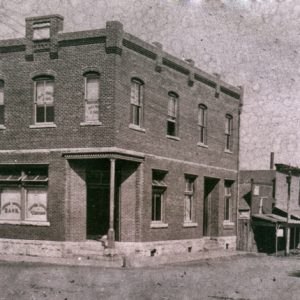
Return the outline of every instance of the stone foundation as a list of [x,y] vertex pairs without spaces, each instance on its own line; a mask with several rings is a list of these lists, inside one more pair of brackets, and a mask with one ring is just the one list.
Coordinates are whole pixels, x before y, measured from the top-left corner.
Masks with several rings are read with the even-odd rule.
[[173,255],[188,253],[194,253],[202,251],[219,250],[236,250],[236,236],[227,236],[225,237],[207,237],[199,239],[175,240],[166,241],[148,242],[116,242],[116,248],[119,254],[126,256],[148,256]]
[[199,239],[176,240],[149,242],[115,242],[116,249],[105,248],[102,242],[98,241],[92,241],[78,242],[29,240],[13,239],[0,239],[0,256],[37,257],[42,263],[44,259],[75,259],[81,261],[88,261],[88,260],[106,263],[102,266],[116,266],[121,267],[125,260],[133,266],[139,265],[139,260],[149,257],[158,256],[162,263],[177,261],[179,257],[183,260],[195,259],[204,255],[212,255],[217,252],[226,254],[227,250],[236,250],[236,236],[230,236],[226,237],[217,237],[213,238],[207,237]]

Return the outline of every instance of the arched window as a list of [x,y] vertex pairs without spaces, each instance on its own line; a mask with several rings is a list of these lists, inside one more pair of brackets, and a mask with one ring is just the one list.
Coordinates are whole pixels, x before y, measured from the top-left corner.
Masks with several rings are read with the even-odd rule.
[[178,136],[178,98],[179,98],[177,94],[173,92],[169,92],[168,108],[167,127],[167,135],[170,136]]
[[2,80],[0,80],[0,126],[3,125],[4,125],[4,81]]
[[230,114],[226,114],[225,123],[225,150],[231,151],[232,149],[232,128],[233,118]]
[[95,72],[90,72],[85,74],[84,73],[85,87],[85,122],[90,123],[95,123],[99,122],[99,91],[100,77],[99,73]]
[[34,92],[35,114],[35,123],[38,124],[54,124],[54,77],[50,76],[42,76],[34,78]]
[[198,108],[198,118],[199,136],[199,143],[202,144],[206,145],[207,143],[207,108],[204,104],[200,104]]
[[143,119],[143,95],[144,91],[143,90],[144,84],[140,79],[134,78],[131,81],[131,91],[130,102],[131,110],[130,115],[131,113],[130,119],[130,123],[136,126],[141,127],[142,127]]

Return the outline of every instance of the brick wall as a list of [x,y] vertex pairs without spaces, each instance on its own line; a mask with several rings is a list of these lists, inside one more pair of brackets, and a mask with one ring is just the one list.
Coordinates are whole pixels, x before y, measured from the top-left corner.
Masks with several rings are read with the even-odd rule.
[[[287,200],[288,186],[286,180],[287,174],[282,173],[280,172],[276,172],[276,206],[285,210],[287,209]],[[300,206],[299,205],[299,176],[297,176],[293,175],[291,179],[291,188],[290,205],[290,209],[293,210],[299,210]]]
[[[144,171],[144,190],[142,206],[143,207],[141,217],[142,224],[141,241],[162,240],[168,240],[200,238],[203,236],[203,215],[204,177],[220,178],[219,187],[219,207],[216,213],[218,220],[217,225],[218,227],[216,235],[223,236],[235,235],[235,226],[223,227],[224,214],[224,178],[235,181],[236,182],[237,173],[229,170],[215,169],[209,167],[193,165],[187,163],[183,161],[173,161],[166,159],[158,159],[154,157],[147,157],[145,161]],[[150,228],[151,220],[152,173],[152,169],[155,169],[167,171],[165,181],[167,185],[167,189],[165,193],[164,202],[165,222],[169,226],[166,228]],[[195,219],[193,221],[197,223],[197,227],[183,227],[184,215],[184,197],[185,181],[184,174],[196,175],[195,185],[194,206]],[[234,194],[232,212],[233,214],[232,219],[234,223],[236,219],[236,190],[237,186],[235,183],[234,188]]]
[[51,223],[49,227],[45,226],[19,225],[14,225],[2,224],[0,227],[0,237],[3,238],[37,239],[56,240],[65,240],[65,203],[64,205],[65,194],[66,161],[62,159],[60,153],[45,153],[7,154],[0,154],[0,163],[28,164],[37,163],[44,164],[48,164],[48,188],[47,211],[47,220]]
[[138,226],[135,221],[136,206],[137,198],[137,192],[136,188],[137,182],[137,175],[136,171],[137,165],[132,163],[123,163],[122,168],[120,198],[120,211],[119,209],[120,217],[120,241],[126,241],[130,242],[135,241],[136,226]]
[[[121,148],[125,148],[163,156],[174,157],[189,161],[202,162],[211,165],[235,169],[237,168],[238,146],[238,117],[239,101],[221,93],[219,98],[215,98],[215,89],[201,83],[195,83],[193,87],[187,85],[187,76],[165,67],[161,73],[155,72],[155,61],[142,56],[130,50],[123,49],[121,65],[118,73],[116,105],[116,145]],[[144,83],[144,125],[145,132],[129,129],[130,119],[130,86],[132,77],[140,78]],[[168,102],[168,94],[171,90],[179,94],[179,141],[167,138],[166,133]],[[197,146],[199,131],[197,124],[197,118],[198,106],[201,102],[208,107],[207,116],[208,148]],[[225,113],[233,115],[233,153],[225,153]]]
[[66,224],[67,233],[66,240],[78,241],[86,239],[86,205],[87,201],[86,196],[86,181],[85,166],[79,162],[73,161],[69,161],[69,164],[67,168],[67,190],[65,202],[66,204],[66,208],[65,212],[67,217]]

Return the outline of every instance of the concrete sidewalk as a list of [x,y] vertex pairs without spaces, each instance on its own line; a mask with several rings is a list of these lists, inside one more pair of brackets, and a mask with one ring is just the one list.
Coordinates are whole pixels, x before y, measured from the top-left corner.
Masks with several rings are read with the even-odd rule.
[[0,255],[0,262],[25,263],[34,263],[50,265],[82,266],[112,268],[120,268],[124,267],[129,268],[152,267],[163,265],[174,264],[197,261],[210,260],[219,260],[241,256],[261,256],[265,254],[236,251],[225,251],[215,250],[213,251],[203,251],[195,253],[188,253],[172,255],[163,255],[151,257],[140,256],[132,256],[122,257],[118,255],[116,256],[103,256],[101,260],[97,259],[88,259],[83,257],[71,258],[61,258],[20,255]]

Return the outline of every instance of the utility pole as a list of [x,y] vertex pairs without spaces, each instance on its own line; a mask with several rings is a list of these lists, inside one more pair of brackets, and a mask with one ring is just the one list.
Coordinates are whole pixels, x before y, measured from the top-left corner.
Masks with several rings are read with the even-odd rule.
[[291,175],[291,171],[289,167],[288,174],[286,177],[286,180],[288,185],[287,198],[287,216],[286,233],[286,244],[285,255],[287,256],[289,255],[290,245],[290,229],[289,225],[290,215],[290,192],[291,180],[292,176]]

